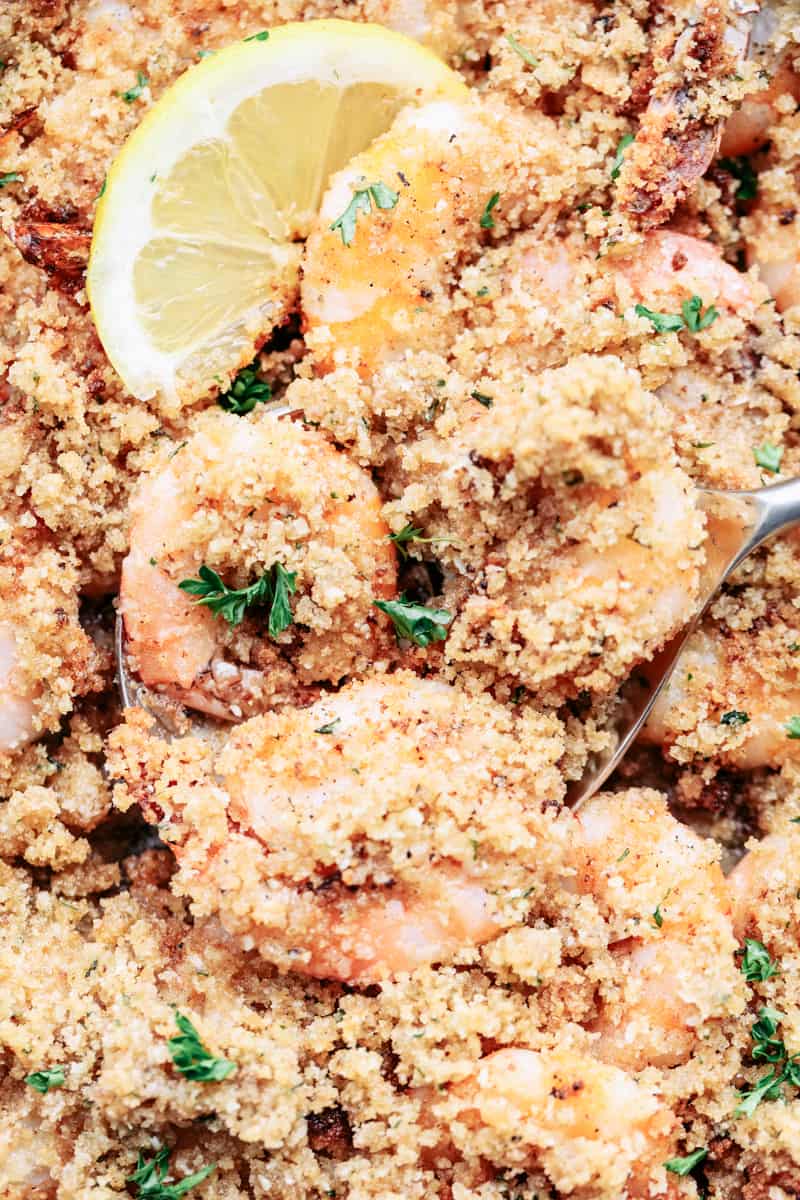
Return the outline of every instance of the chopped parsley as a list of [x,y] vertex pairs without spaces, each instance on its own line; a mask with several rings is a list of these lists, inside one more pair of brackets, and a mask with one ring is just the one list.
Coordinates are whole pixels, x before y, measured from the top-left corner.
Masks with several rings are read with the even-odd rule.
[[796,715],[791,717],[785,726],[786,735],[789,739],[794,740],[800,739],[800,716]]
[[408,600],[403,593],[396,601],[372,601],[375,606],[391,618],[398,638],[406,638],[422,648],[426,647],[432,642],[445,640],[447,633],[447,626],[453,621],[453,615],[448,610],[431,608]]
[[763,944],[756,939],[744,938],[744,949],[740,965],[740,969],[748,982],[762,982],[767,980],[777,973],[777,968]]
[[492,213],[500,199],[500,192],[494,192],[487,202],[480,218],[479,224],[482,229],[491,229],[495,228],[495,222]]
[[178,587],[188,594],[197,597],[197,604],[207,606],[215,616],[222,616],[232,628],[241,624],[248,608],[270,605],[268,628],[270,637],[275,638],[293,623],[288,597],[296,591],[296,573],[286,571],[284,567],[276,563],[261,576],[255,583],[240,589],[229,589],[215,571],[203,564],[199,569],[199,578],[182,580]]
[[168,1172],[170,1151],[168,1147],[161,1147],[152,1159],[146,1159],[143,1153],[139,1153],[136,1171],[125,1181],[137,1186],[137,1200],[178,1200],[193,1188],[204,1181],[214,1171],[216,1164],[204,1167],[191,1175],[173,1183],[166,1182]]
[[661,909],[661,904],[659,903],[651,916],[656,927],[660,929],[663,925],[663,915]]
[[452,543],[453,539],[446,537],[425,537],[421,528],[416,527],[409,523],[396,533],[388,534],[389,540],[393,542],[402,560],[406,560],[409,556],[407,546],[412,543],[426,544],[445,543]]
[[252,41],[263,42],[269,39],[269,30],[262,30],[243,39],[246,42],[254,42]]
[[131,88],[121,93],[121,97],[126,103],[131,104],[139,99],[149,83],[147,76],[141,71],[137,71],[137,83]]
[[272,390],[270,384],[258,377],[258,357],[252,364],[239,371],[229,389],[218,397],[217,404],[225,410],[236,415],[245,415],[253,411],[258,403],[267,402],[272,399]]
[[225,1079],[237,1069],[237,1064],[227,1059],[213,1056],[203,1044],[196,1029],[190,1020],[175,1010],[174,1017],[180,1033],[169,1039],[167,1043],[170,1054],[177,1069],[187,1079],[200,1082],[217,1082]]
[[635,141],[634,134],[628,133],[621,138],[617,145],[615,153],[615,157],[610,174],[611,179],[616,181],[620,175],[624,161],[624,151]]
[[765,1005],[760,1010],[758,1020],[753,1024],[751,1035],[754,1045],[751,1054],[754,1061],[765,1061],[772,1064],[770,1070],[754,1086],[739,1093],[739,1103],[734,1111],[734,1116],[751,1115],[762,1101],[782,1099],[783,1095],[783,1085],[787,1083],[796,1087],[800,1086],[800,1055],[789,1056],[782,1038],[777,1036],[778,1024],[783,1018],[783,1014]]
[[724,157],[719,160],[719,167],[739,181],[739,186],[735,193],[735,199],[742,201],[749,201],[756,197],[758,190],[758,175],[752,164],[751,160],[746,156],[739,156],[735,157]]
[[9,172],[8,173],[0,174],[0,189],[1,189],[13,183],[21,182],[23,177],[19,172]]
[[753,448],[754,459],[757,466],[770,473],[775,474],[779,473],[781,461],[783,454],[783,449],[769,442],[764,442],[761,446]]
[[321,735],[329,735],[333,733],[336,726],[341,723],[341,718],[337,718],[326,724],[325,724],[320,727],[315,729],[314,732]]
[[732,710],[723,714],[720,719],[720,723],[726,726],[735,727],[742,726],[749,723],[750,718],[746,712],[736,710]]
[[535,69],[539,64],[539,60],[535,58],[531,52],[517,40],[515,36],[511,34],[506,34],[506,42],[525,63]]
[[710,326],[719,316],[718,310],[711,304],[703,312],[703,302],[699,296],[693,295],[690,299],[683,302],[681,308],[681,314],[671,314],[654,311],[642,304],[636,304],[635,309],[636,315],[645,318],[651,322],[656,333],[680,332],[684,330],[694,333],[701,332]]
[[470,393],[471,398],[475,400],[484,407],[489,408],[493,407],[493,399],[487,395],[475,390]]
[[48,1068],[30,1074],[25,1077],[25,1083],[41,1094],[46,1094],[49,1090],[62,1087],[65,1082],[65,1075],[64,1068],[60,1066]]
[[355,236],[358,213],[362,211],[368,214],[372,212],[373,202],[377,209],[386,210],[394,209],[398,202],[400,195],[379,180],[353,191],[353,196],[345,211],[329,226],[332,231],[339,229],[344,246],[350,246]]
[[679,1176],[687,1176],[697,1166],[705,1160],[709,1151],[705,1148],[699,1148],[684,1157],[677,1157],[664,1162],[664,1166],[666,1170]]

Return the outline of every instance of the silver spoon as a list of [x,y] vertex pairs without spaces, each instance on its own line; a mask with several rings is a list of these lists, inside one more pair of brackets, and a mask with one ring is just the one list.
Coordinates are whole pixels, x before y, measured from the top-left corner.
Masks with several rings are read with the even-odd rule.
[[[623,689],[619,716],[611,746],[591,759],[582,777],[570,785],[566,800],[574,807],[582,805],[601,787],[627,753],[676,667],[684,646],[725,581],[746,557],[771,537],[800,525],[800,482],[799,478],[755,490],[727,491],[698,487],[698,497],[709,521],[705,563],[701,571],[698,608],[693,618],[649,662],[638,667],[634,677]],[[118,615],[115,642],[118,684],[123,705],[145,707],[172,733],[185,732],[188,723],[175,724],[169,713],[153,707],[154,698],[128,670],[123,620]],[[191,722],[192,729],[206,728],[209,723],[196,715]]]
[[627,753],[673,673],[685,645],[723,584],[744,559],[771,537],[800,525],[800,477],[756,490],[727,491],[698,487],[699,502],[708,517],[708,538],[706,544],[706,560],[701,572],[698,609],[691,621],[674,636],[650,662],[639,667],[633,680],[625,687],[614,739],[608,749],[593,757],[581,777],[569,786],[567,800],[574,808],[582,805],[601,787]]

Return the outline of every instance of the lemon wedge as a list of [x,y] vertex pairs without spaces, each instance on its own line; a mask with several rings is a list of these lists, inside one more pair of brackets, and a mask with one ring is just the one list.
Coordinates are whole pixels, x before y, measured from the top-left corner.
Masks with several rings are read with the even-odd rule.
[[466,93],[464,82],[430,51],[409,38],[377,25],[333,19],[283,25],[211,54],[189,70],[158,100],[124,145],[109,172],[96,214],[86,283],[95,324],[109,358],[132,395],[145,400],[157,394],[176,405],[226,384],[295,304],[302,239],[309,233],[328,178],[387,128],[404,105]]

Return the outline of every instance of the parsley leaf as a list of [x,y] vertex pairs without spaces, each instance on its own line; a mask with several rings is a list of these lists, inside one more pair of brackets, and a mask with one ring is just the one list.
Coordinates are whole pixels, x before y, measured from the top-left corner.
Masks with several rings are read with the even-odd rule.
[[781,461],[783,454],[783,449],[769,442],[764,442],[761,446],[753,448],[754,459],[757,466],[773,474],[779,473]]
[[324,724],[320,727],[315,729],[314,732],[321,735],[329,735],[333,733],[336,726],[341,722],[341,718],[337,718],[328,723]]
[[661,905],[659,904],[656,908],[652,915],[653,922],[657,928],[661,928],[663,925],[663,915],[661,911]]
[[739,1093],[740,1100],[733,1112],[733,1116],[751,1116],[762,1100],[773,1100],[782,1097],[781,1074],[772,1069],[756,1083],[753,1088]]
[[706,1159],[709,1151],[705,1148],[699,1148],[684,1157],[677,1157],[667,1161],[663,1164],[667,1171],[671,1172],[679,1176],[686,1176],[697,1166]]
[[9,172],[8,173],[0,174],[0,189],[1,189],[12,183],[21,182],[23,177],[19,172]]
[[136,85],[122,93],[121,97],[126,103],[131,104],[140,98],[143,92],[148,86],[149,81],[146,75],[141,71],[137,71],[137,81]]
[[800,1086],[800,1055],[789,1056],[783,1040],[777,1036],[778,1024],[783,1018],[783,1013],[764,1005],[751,1030],[751,1036],[755,1044],[751,1054],[754,1061],[765,1061],[773,1064],[770,1070],[750,1089],[739,1093],[740,1100],[733,1115],[751,1115],[762,1101],[782,1099],[783,1093],[783,1084],[788,1083],[796,1087]]
[[355,189],[351,200],[344,212],[329,226],[332,231],[339,229],[344,246],[350,246],[355,236],[358,212],[362,211],[368,214],[372,212],[373,202],[377,209],[386,210],[394,209],[398,202],[400,195],[379,180],[360,189]]
[[65,1082],[64,1068],[60,1066],[48,1068],[30,1074],[25,1077],[25,1083],[41,1094],[46,1094],[49,1090],[62,1087]]
[[693,295],[690,299],[682,303],[682,312],[686,327],[691,333],[698,333],[709,327],[719,317],[719,312],[713,305],[709,305],[703,313],[703,302],[699,296]]
[[217,398],[218,405],[225,410],[236,415],[245,415],[253,411],[259,402],[268,402],[272,397],[271,385],[258,377],[258,356],[251,365],[239,371],[229,389]]
[[777,968],[763,944],[756,939],[744,938],[744,951],[740,965],[740,969],[748,982],[762,982],[767,980],[777,973]]
[[722,715],[720,719],[721,724],[727,726],[736,727],[748,724],[750,719],[748,713],[736,710],[732,710]]
[[273,639],[293,622],[288,597],[296,590],[296,573],[287,572],[280,564],[275,564],[254,583],[241,589],[228,588],[217,573],[203,564],[199,569],[199,578],[182,580],[177,586],[187,594],[197,597],[197,603],[208,607],[215,616],[222,616],[232,628],[238,625],[243,621],[247,608],[270,604],[269,633]]
[[165,1182],[167,1176],[170,1151],[168,1147],[161,1147],[152,1159],[148,1160],[139,1152],[136,1171],[125,1181],[137,1185],[138,1200],[178,1200],[190,1190],[202,1182],[214,1171],[216,1164],[205,1167],[179,1181],[172,1183]]
[[636,304],[635,309],[636,315],[648,319],[652,324],[656,333],[678,332],[684,329],[684,322],[681,316],[657,312],[650,309],[642,304]]
[[409,556],[406,546],[412,543],[429,544],[441,543],[450,544],[454,539],[446,537],[424,537],[422,529],[414,526],[409,523],[396,533],[388,534],[389,540],[393,542],[402,560],[406,560]]
[[507,34],[505,40],[524,62],[533,68],[538,66],[539,62],[526,47],[521,44],[513,34]]
[[421,647],[426,647],[432,642],[445,640],[447,633],[447,626],[453,621],[453,615],[448,610],[431,608],[407,600],[403,593],[396,601],[373,601],[373,605],[389,616],[393,623],[398,638],[406,638]]
[[476,400],[478,403],[487,408],[493,407],[493,399],[487,395],[475,390],[470,393],[471,398]]
[[254,41],[263,42],[269,39],[269,30],[263,30],[243,39],[244,42],[252,42]]
[[747,155],[735,157],[724,157],[719,160],[718,166],[739,181],[739,186],[735,194],[736,200],[745,201],[754,199],[758,191],[758,175]]
[[482,229],[491,229],[495,228],[495,223],[492,212],[500,200],[500,192],[495,192],[489,199],[480,218],[479,224]]
[[624,151],[634,142],[635,138],[633,134],[627,133],[621,138],[617,145],[615,153],[615,157],[610,174],[611,179],[615,181],[619,178],[624,161]]
[[792,740],[800,739],[800,716],[795,715],[791,717],[785,727],[787,737]]
[[177,1011],[173,1014],[180,1034],[169,1039],[167,1044],[174,1063],[180,1073],[190,1080],[202,1082],[217,1082],[225,1079],[237,1069],[237,1064],[229,1060],[213,1056],[203,1044],[195,1027],[189,1019]]

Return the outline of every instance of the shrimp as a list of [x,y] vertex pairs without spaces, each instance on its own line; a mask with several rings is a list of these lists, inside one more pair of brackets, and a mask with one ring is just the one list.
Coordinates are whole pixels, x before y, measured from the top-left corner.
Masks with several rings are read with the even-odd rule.
[[[488,230],[511,218],[519,225],[536,205],[535,183],[553,149],[551,129],[537,148],[536,128],[543,115],[515,113],[474,100],[461,102],[441,101],[401,113],[390,130],[332,178],[321,205],[318,223],[306,242],[301,290],[307,344],[318,372],[324,373],[336,366],[352,366],[365,381],[380,365],[424,352],[446,352],[461,319],[452,309],[450,295],[462,260],[478,252]],[[371,211],[357,210],[355,227],[349,229],[340,220],[360,194]],[[364,191],[378,183],[386,189],[376,197]]]
[[[131,549],[123,564],[119,602],[131,660],[143,683],[185,704],[223,719],[236,718],[289,695],[299,698],[318,681],[336,682],[388,655],[392,639],[372,600],[395,595],[395,553],[380,513],[381,500],[371,480],[317,432],[266,413],[253,420],[216,411],[201,421],[195,434],[143,480],[132,500]],[[218,571],[230,588],[249,586],[277,563],[291,577],[286,587],[293,623],[266,639],[258,621],[252,618],[235,630],[179,587],[203,567]]]
[[769,139],[771,126],[776,122],[783,107],[784,98],[800,101],[800,78],[792,68],[791,56],[786,47],[787,37],[790,33],[789,24],[793,19],[792,5],[784,5],[785,17],[781,17],[778,4],[773,0],[764,0],[753,21],[748,57],[759,63],[759,80],[762,85],[766,77],[768,83],[745,97],[742,104],[725,122],[719,149],[721,155],[734,157],[750,155],[763,148]]
[[463,1140],[465,1150],[494,1164],[523,1170],[533,1164],[542,1168],[558,1192],[631,1198],[674,1193],[663,1168],[675,1139],[676,1118],[655,1091],[615,1066],[596,1061],[590,1054],[567,1047],[543,1051],[512,1047],[495,1051],[481,1059],[474,1074],[451,1088],[447,1099],[438,1103],[455,1138]]
[[620,972],[592,1030],[600,1036],[593,1050],[603,1061],[637,1072],[649,1064],[668,1068],[689,1059],[705,1022],[742,1011],[744,1004],[743,986],[732,956],[736,947],[731,918],[731,907],[719,863],[716,843],[702,839],[670,815],[664,799],[656,792],[635,791],[594,797],[578,814],[580,830],[574,849],[575,886],[579,892],[594,896],[611,925],[612,951]]
[[798,889],[795,866],[800,848],[800,828],[785,818],[778,827],[759,840],[748,843],[748,848],[726,880],[732,900],[735,929],[740,940],[748,936],[761,938],[777,959],[785,954],[796,955],[798,927]]
[[758,4],[747,0],[731,0],[721,3],[711,0],[690,0],[678,6],[676,26],[665,54],[665,65],[658,74],[634,143],[626,154],[615,195],[619,206],[638,225],[648,229],[666,222],[709,167],[719,145],[722,129],[719,115],[720,89],[734,81],[747,50],[752,15],[758,10]]
[[104,660],[80,625],[78,610],[78,568],[75,556],[52,545],[45,531],[20,527],[19,533],[13,532],[0,552],[0,757],[15,752],[40,735],[57,729],[63,717],[71,711],[75,697],[101,688]]
[[558,721],[551,717],[515,716],[488,697],[469,698],[448,685],[401,672],[352,683],[306,708],[266,714],[237,725],[219,757],[192,738],[168,744],[149,737],[142,712],[128,714],[128,724],[111,735],[111,762],[122,780],[117,798],[123,805],[137,800],[173,847],[180,866],[179,887],[191,896],[198,911],[215,912],[228,931],[284,970],[362,985],[471,952],[509,926],[549,881],[563,856],[564,819],[547,807],[563,797],[563,784],[555,766],[562,750]]
[[707,620],[689,641],[679,665],[657,702],[642,736],[645,741],[661,745],[670,756],[680,761],[691,761],[698,755],[722,765],[745,770],[763,766],[777,766],[800,759],[800,743],[792,731],[793,718],[800,718],[800,682],[791,647],[795,644],[792,627],[779,621],[762,630],[720,630]]
[[444,649],[446,665],[455,675],[467,672],[488,683],[531,689],[541,703],[558,703],[585,690],[608,695],[636,662],[651,655],[690,615],[698,583],[705,521],[695,506],[693,488],[670,456],[667,412],[641,386],[639,376],[612,357],[584,356],[520,384],[513,403],[478,411],[456,436],[445,438],[435,431],[403,448],[397,486],[406,485],[401,499],[386,506],[389,518],[397,527],[414,517],[441,546],[436,549],[449,568],[457,613]]

